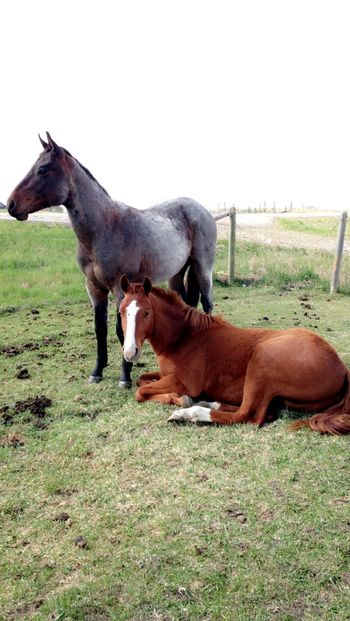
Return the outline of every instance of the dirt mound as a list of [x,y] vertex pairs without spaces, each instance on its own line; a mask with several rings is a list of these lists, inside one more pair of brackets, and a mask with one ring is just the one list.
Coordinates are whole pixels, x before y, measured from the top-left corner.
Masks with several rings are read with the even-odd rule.
[[20,354],[24,351],[30,350],[35,350],[39,349],[39,343],[29,342],[21,345],[16,346],[14,345],[10,345],[0,348],[0,354],[11,357]]
[[39,427],[43,427],[42,420],[46,415],[46,409],[52,405],[52,400],[44,395],[32,397],[14,403],[10,405],[5,405],[0,408],[1,423],[8,425],[12,424],[15,416],[28,410],[34,418],[34,423]]

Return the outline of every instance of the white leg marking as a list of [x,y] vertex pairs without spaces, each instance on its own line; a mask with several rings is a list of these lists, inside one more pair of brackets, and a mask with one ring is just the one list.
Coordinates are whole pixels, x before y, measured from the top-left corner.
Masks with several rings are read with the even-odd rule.
[[179,421],[200,422],[213,423],[210,413],[210,409],[202,406],[195,405],[189,408],[178,409],[174,411],[172,415],[166,420],[171,421]]
[[139,308],[135,299],[126,307],[127,321],[127,326],[125,338],[124,340],[123,351],[124,358],[128,361],[132,362],[136,354],[137,348],[135,338],[136,320],[136,316]]

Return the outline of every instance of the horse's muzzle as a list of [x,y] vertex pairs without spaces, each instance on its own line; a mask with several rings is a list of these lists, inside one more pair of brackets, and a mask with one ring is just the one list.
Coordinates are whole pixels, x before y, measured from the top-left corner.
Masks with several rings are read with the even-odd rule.
[[123,348],[123,355],[126,362],[133,363],[137,362],[139,358],[142,350],[137,347],[129,351],[124,349],[124,346]]
[[13,216],[14,216],[15,206],[16,208],[15,201],[11,199],[9,199],[7,204],[7,208],[10,215]]
[[7,207],[9,215],[17,219],[18,220],[23,221],[28,219],[28,213],[24,212],[20,213],[16,212],[16,207],[17,207],[15,202],[13,199],[9,199],[7,205]]

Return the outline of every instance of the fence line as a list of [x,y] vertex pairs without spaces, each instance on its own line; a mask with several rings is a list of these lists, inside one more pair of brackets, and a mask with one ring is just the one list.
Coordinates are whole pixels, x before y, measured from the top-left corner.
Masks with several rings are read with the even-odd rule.
[[[236,208],[233,206],[229,209],[214,215],[214,219],[217,223],[222,219],[229,217],[228,251],[228,258],[227,281],[229,285],[233,284],[235,273],[235,256],[236,234]],[[331,277],[330,293],[333,294],[337,292],[339,285],[340,270],[344,251],[344,247],[345,233],[348,214],[347,212],[343,212],[340,217],[339,221],[335,257]],[[308,244],[309,247],[314,246],[319,240]],[[329,234],[318,238],[323,239],[329,237]],[[335,231],[335,226],[331,232]]]
[[339,278],[342,259],[345,235],[346,226],[348,213],[343,211],[340,218],[337,239],[336,250],[332,273],[331,278],[331,282],[330,293],[333,294],[337,292],[339,285]]

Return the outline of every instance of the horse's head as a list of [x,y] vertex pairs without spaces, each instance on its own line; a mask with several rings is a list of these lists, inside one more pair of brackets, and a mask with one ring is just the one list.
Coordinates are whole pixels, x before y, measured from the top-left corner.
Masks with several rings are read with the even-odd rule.
[[16,187],[8,199],[7,206],[9,214],[19,220],[26,220],[29,214],[40,210],[47,207],[64,204],[68,197],[69,193],[68,159],[69,155],[63,148],[58,146],[52,139],[47,131],[47,136],[48,142],[46,142],[39,136],[40,141],[44,149],[37,160],[23,180]]
[[120,308],[121,317],[124,336],[123,355],[127,362],[136,362],[140,356],[143,343],[153,330],[153,311],[149,295],[152,288],[151,281],[146,277],[143,284],[137,283],[131,284],[125,275],[123,275],[119,284],[125,295],[121,303]]

